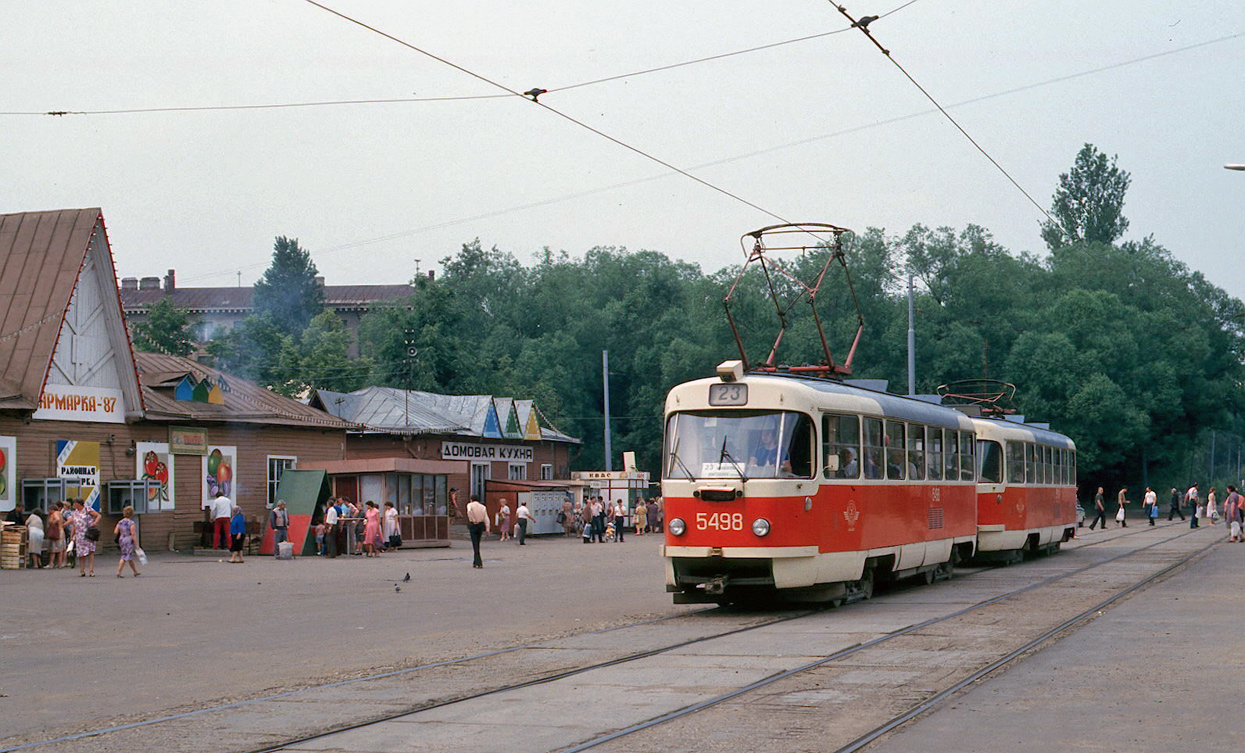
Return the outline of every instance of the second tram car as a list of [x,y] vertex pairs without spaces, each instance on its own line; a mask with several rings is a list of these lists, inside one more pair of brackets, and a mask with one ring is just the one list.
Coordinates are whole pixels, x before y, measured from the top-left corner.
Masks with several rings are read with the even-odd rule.
[[992,418],[976,418],[974,422],[978,455],[978,529],[977,558],[984,560],[1018,560],[1024,555],[1056,551],[1061,542],[1073,537],[1076,525],[1076,448],[1068,437],[1040,427]]
[[[796,601],[841,601],[871,596],[875,580],[920,575],[928,581],[950,575],[954,563],[984,552],[1052,549],[1076,525],[1072,442],[1058,434],[1024,425],[971,417],[951,407],[863,388],[835,380],[784,373],[744,373],[742,362],[729,361],[718,367],[718,377],[678,385],[667,395],[662,487],[667,522],[664,546],[666,585],[676,603],[729,602],[778,597]],[[988,484],[978,487],[979,471],[986,474]],[[1033,463],[1010,460],[1009,451]],[[983,510],[985,495],[994,509]]]

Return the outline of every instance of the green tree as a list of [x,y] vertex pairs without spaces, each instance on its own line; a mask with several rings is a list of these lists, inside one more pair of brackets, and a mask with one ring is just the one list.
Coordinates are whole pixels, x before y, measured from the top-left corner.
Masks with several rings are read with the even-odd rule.
[[1091,144],[1085,144],[1078,154],[1071,172],[1060,175],[1058,187],[1053,197],[1051,211],[1057,222],[1043,224],[1042,236],[1051,250],[1079,241],[1109,244],[1114,242],[1128,229],[1129,221],[1122,214],[1125,194],[1130,184],[1130,174],[1117,167],[1117,156],[1109,158]]
[[371,367],[371,360],[367,357],[352,359],[348,354],[353,338],[342,320],[335,312],[326,309],[316,316],[298,340],[287,338],[282,341],[276,376],[279,383],[272,386],[275,391],[291,396],[304,396],[314,389],[325,389],[341,392],[349,392],[365,386]]
[[253,309],[255,314],[267,316],[284,334],[298,337],[309,324],[312,318],[323,310],[323,290],[317,279],[318,271],[308,252],[300,247],[297,240],[279,236],[275,241],[271,264],[254,286]]
[[146,307],[146,320],[135,324],[133,328],[133,339],[135,347],[140,350],[182,356],[190,355],[195,349],[195,340],[190,336],[188,314],[186,310],[178,307],[168,298],[164,298]]
[[253,314],[225,333],[220,333],[206,346],[216,368],[253,381],[270,388],[282,385],[289,381],[282,369],[282,352],[292,346],[293,338],[281,330],[270,314]]

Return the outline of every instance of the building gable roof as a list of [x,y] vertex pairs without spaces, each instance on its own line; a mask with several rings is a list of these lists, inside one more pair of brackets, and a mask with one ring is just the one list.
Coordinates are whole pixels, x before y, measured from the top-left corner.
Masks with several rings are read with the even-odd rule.
[[0,214],[0,409],[31,411],[36,409],[61,339],[61,334],[84,268],[93,267],[92,279],[99,289],[90,292],[103,298],[99,302],[109,325],[105,328],[116,352],[114,362],[122,392],[129,396],[131,415],[139,415],[142,405],[128,334],[124,328],[111,253],[108,244],[101,209],[95,208]]
[[[279,395],[253,382],[224,373],[185,357],[153,353],[139,352],[136,357],[143,385],[147,420],[169,422],[183,421],[235,423],[255,423],[330,429],[359,429],[356,425],[296,400]],[[185,397],[185,388],[191,380],[195,383],[193,390],[203,387],[214,392],[220,390],[220,403],[178,399],[179,387]]]

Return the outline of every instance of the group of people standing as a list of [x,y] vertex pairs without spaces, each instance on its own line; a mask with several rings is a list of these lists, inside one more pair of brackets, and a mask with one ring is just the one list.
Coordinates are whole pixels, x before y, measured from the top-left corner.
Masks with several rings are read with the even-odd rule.
[[392,502],[385,502],[382,510],[374,501],[367,500],[362,507],[343,497],[326,501],[323,517],[314,526],[318,555],[334,558],[341,554],[351,554],[378,557],[381,553],[401,545],[401,537],[397,510]]
[[[68,559],[72,555],[80,572],[80,577],[95,577],[95,556],[100,535],[99,523],[103,517],[99,512],[87,506],[82,498],[74,498],[67,501],[55,501],[47,513],[39,510],[30,511],[23,520],[21,511],[15,508],[7,517],[8,522],[26,526],[27,532],[29,565],[34,569],[58,569],[70,567]],[[133,507],[127,506],[113,530],[114,540],[121,552],[115,577],[122,578],[124,568],[127,562],[136,578],[139,574],[135,561],[143,556],[139,544],[138,526]],[[48,562],[44,563],[43,552],[45,545],[48,550]]]

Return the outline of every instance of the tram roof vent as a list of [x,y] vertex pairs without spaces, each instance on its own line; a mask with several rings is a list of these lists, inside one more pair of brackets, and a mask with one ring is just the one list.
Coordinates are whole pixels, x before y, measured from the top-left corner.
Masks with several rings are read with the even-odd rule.
[[1046,430],[1050,430],[1050,424],[1045,422],[1035,422],[1028,425],[1041,429]]
[[1025,416],[1020,414],[1006,414],[1002,417],[1006,420],[1021,424],[1025,424]]
[[853,386],[879,392],[886,392],[889,384],[889,380],[879,379],[845,379],[843,383]]
[[932,394],[917,394],[915,395],[909,395],[910,398],[920,401],[930,403],[937,405],[942,405],[942,398],[940,395]]
[[982,416],[982,408],[978,405],[952,405],[951,407],[961,412],[970,417],[979,418]]

